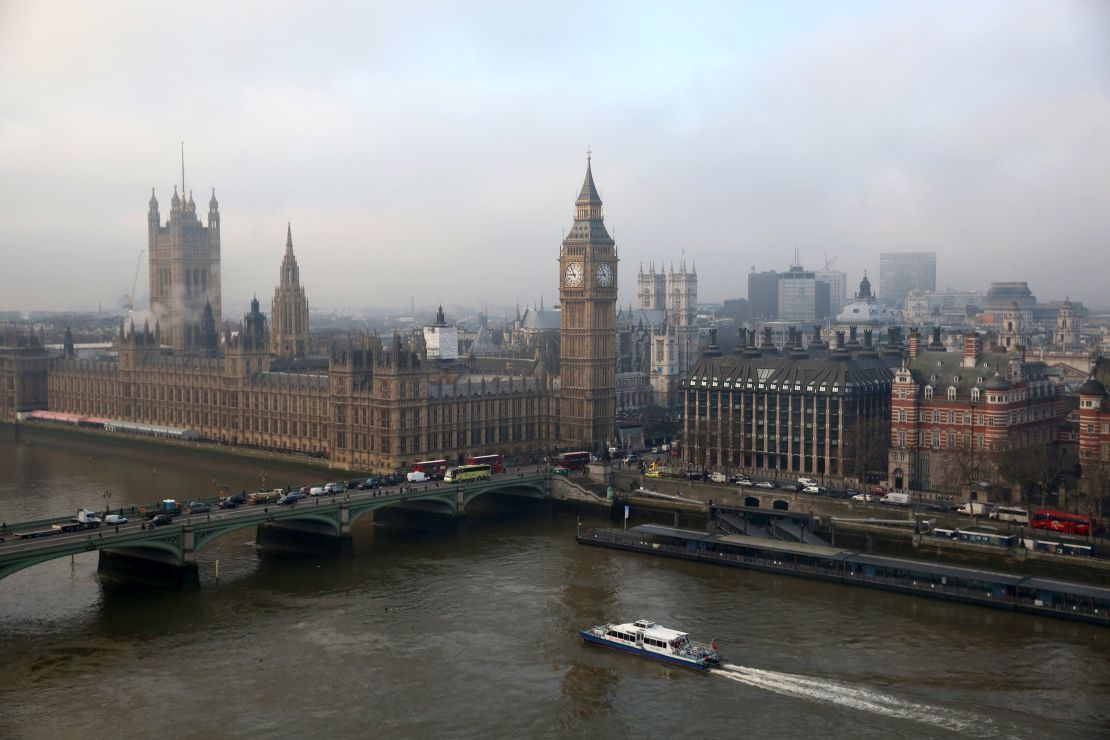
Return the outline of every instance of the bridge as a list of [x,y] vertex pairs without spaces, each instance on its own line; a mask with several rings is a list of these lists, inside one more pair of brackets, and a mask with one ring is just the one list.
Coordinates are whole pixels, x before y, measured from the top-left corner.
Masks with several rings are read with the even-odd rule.
[[118,527],[106,525],[96,529],[62,533],[34,539],[17,539],[14,534],[70,520],[66,517],[6,525],[5,542],[0,543],[0,579],[37,564],[90,551],[100,551],[100,571],[110,571],[122,564],[117,570],[134,572],[137,567],[179,586],[197,585],[196,556],[206,545],[220,537],[250,527],[258,527],[260,534],[268,530],[297,533],[338,543],[350,539],[351,527],[361,518],[377,510],[393,507],[415,508],[457,517],[464,516],[468,505],[485,494],[496,493],[538,499],[551,498],[551,473],[541,468],[532,473],[502,473],[483,481],[454,484],[424,484],[417,488],[403,486],[396,489],[350,490],[338,495],[305,498],[290,506],[245,504],[235,509],[215,509],[203,515],[181,514],[170,524],[157,527],[147,526],[146,517],[140,513]]

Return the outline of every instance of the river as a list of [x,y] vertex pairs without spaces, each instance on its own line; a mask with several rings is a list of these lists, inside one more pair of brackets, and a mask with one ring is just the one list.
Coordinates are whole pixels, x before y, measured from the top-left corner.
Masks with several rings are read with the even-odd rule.
[[[577,546],[573,538],[579,516],[518,498],[494,497],[476,508],[460,526],[414,514],[358,523],[351,554],[338,557],[259,554],[248,531],[220,538],[200,554],[200,591],[168,592],[100,583],[95,553],[38,565],[0,581],[0,734],[13,738],[104,737],[711,737],[1104,737],[1110,724],[1110,629],[786,577]],[[319,470],[88,438],[0,427],[0,518],[7,522],[91,507],[116,506],[214,494],[221,485],[237,490],[327,479]],[[730,665],[712,675],[670,667],[581,643],[576,630],[596,624],[642,617],[718,642]],[[603,521],[582,515],[584,527]]]

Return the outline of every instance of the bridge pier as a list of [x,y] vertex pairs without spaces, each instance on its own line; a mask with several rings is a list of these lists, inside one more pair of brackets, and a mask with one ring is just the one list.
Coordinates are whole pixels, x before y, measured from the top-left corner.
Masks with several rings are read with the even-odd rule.
[[98,574],[110,580],[135,583],[156,588],[174,590],[192,590],[199,589],[199,574],[196,562],[191,560],[179,563],[175,563],[134,553],[115,550],[99,550]]

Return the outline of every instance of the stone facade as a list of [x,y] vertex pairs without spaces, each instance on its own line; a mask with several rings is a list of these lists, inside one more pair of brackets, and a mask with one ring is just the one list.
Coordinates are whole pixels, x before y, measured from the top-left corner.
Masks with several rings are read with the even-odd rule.
[[385,344],[375,336],[332,352],[326,370],[296,372],[271,370],[270,339],[256,299],[238,332],[226,332],[223,357],[186,356],[162,349],[150,327],[122,329],[117,342],[118,363],[58,358],[51,361],[49,381],[50,409],[89,416],[192,429],[206,440],[314,455],[354,469],[399,469],[413,460],[440,457],[452,458],[481,451],[496,451],[510,455],[540,455],[553,449],[550,434],[557,382],[534,363],[523,362],[508,372],[451,363],[428,362],[420,342],[395,336]]
[[198,217],[191,192],[185,201],[174,189],[169,220],[161,226],[158,202],[152,190],[148,215],[148,248],[150,308],[153,319],[161,328],[160,340],[166,345],[180,351],[194,351],[201,343],[201,324],[205,307],[209,305],[216,324],[221,323],[220,216],[214,190],[209,203],[208,225],[204,226]]
[[309,308],[307,298],[299,279],[299,267],[294,255],[290,224],[287,228],[287,240],[279,276],[279,281],[272,304],[272,353],[277,357],[283,359],[299,359],[306,356],[309,344]]
[[48,408],[48,366],[49,358],[41,338],[32,332],[22,332],[10,327],[0,327],[0,420],[15,418],[16,413]]
[[557,424],[562,426],[560,436],[580,449],[599,450],[616,439],[616,373],[617,351],[616,312],[617,286],[617,250],[605,227],[601,201],[593,179],[589,160],[586,176],[576,204],[576,213],[573,225],[563,242],[559,260],[561,319],[560,342],[560,371],[562,406]]

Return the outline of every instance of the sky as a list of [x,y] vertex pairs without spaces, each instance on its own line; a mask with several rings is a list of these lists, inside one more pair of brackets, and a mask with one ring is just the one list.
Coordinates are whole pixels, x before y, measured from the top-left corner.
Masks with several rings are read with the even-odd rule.
[[[147,247],[146,205],[154,186],[165,219],[185,148],[185,181],[203,214],[212,187],[220,201],[224,306],[272,299],[290,221],[303,284],[314,308],[468,305],[555,302],[559,244],[572,219],[589,149],[609,228],[618,244],[620,301],[629,303],[640,264],[696,264],[701,302],[746,296],[749,269],[786,269],[796,248],[811,270],[834,258],[854,290],[865,269],[874,278],[882,251],[936,251],[939,288],[985,290],[993,280],[1027,280],[1040,300],[1072,299],[1110,307],[1110,2],[1078,1],[661,3],[375,2],[0,2],[0,309],[55,310],[117,306],[131,284],[139,251]],[[148,293],[145,255],[136,296]]]

